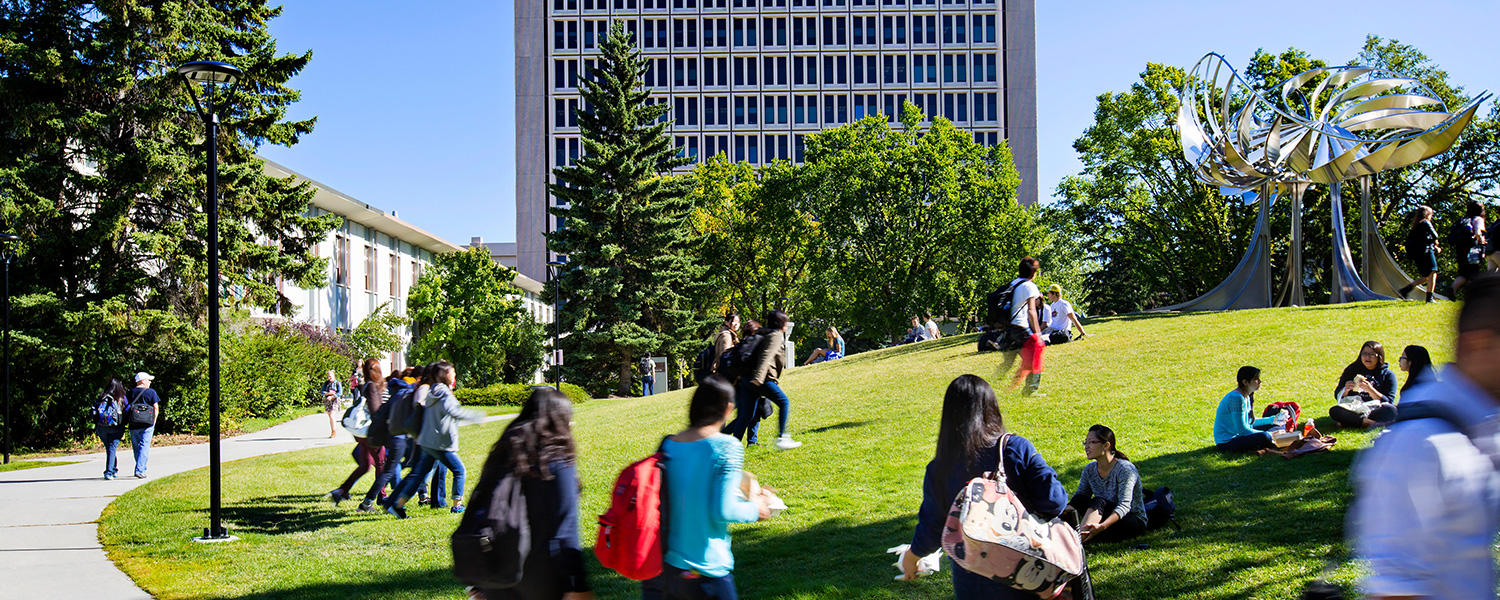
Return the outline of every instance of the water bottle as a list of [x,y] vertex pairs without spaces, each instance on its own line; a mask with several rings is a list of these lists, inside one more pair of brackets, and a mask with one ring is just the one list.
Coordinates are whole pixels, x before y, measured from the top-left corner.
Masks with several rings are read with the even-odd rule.
[[1315,427],[1313,418],[1309,417],[1307,420],[1303,430],[1303,438],[1308,436],[1314,431]]

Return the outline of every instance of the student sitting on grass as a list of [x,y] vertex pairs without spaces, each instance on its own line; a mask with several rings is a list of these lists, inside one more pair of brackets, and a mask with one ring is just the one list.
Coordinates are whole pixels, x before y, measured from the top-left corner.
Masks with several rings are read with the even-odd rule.
[[1120,541],[1138,536],[1147,529],[1147,521],[1142,486],[1137,468],[1116,447],[1115,433],[1108,427],[1096,424],[1091,427],[1083,442],[1086,457],[1093,461],[1084,467],[1078,489],[1069,502],[1069,508],[1081,514],[1078,528],[1083,542],[1105,542]]
[[1261,387],[1260,369],[1252,366],[1242,366],[1237,373],[1237,389],[1226,394],[1218,405],[1214,425],[1214,437],[1217,449],[1228,452],[1252,452],[1261,456],[1276,447],[1269,433],[1265,430],[1274,426],[1276,422],[1270,417],[1254,419],[1252,409],[1253,394]]
[[1378,341],[1367,341],[1362,346],[1358,358],[1344,369],[1334,393],[1337,404],[1329,409],[1330,417],[1343,427],[1360,428],[1388,424],[1396,418],[1396,377],[1386,362],[1384,347]]
[[825,332],[825,336],[827,341],[828,347],[816,349],[803,366],[842,358],[845,354],[845,343],[836,328],[830,325]]
[[1412,388],[1418,385],[1437,381],[1437,376],[1429,352],[1425,347],[1417,345],[1407,345],[1398,359],[1398,364],[1401,370],[1407,372],[1406,381],[1401,387],[1399,393],[1403,396]]

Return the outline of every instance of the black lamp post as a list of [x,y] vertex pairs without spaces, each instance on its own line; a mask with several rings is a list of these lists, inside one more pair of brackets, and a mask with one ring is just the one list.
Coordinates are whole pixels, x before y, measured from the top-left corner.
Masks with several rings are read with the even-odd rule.
[[9,275],[12,256],[11,244],[19,240],[17,235],[6,233],[0,233],[0,252],[3,252],[4,270],[4,376],[4,410],[5,430],[3,463],[8,464],[12,449],[11,442],[11,412],[10,367],[11,363],[10,348],[10,298]]
[[[206,150],[208,165],[206,204],[208,219],[208,254],[209,330],[208,335],[209,353],[210,465],[210,527],[194,541],[207,542],[231,541],[237,538],[228,534],[221,524],[220,397],[219,309],[221,289],[218,244],[217,171],[217,140],[218,118],[213,105],[215,87],[219,85],[232,85],[244,76],[241,70],[224,62],[212,61],[193,61],[179,66],[176,71],[190,81],[189,91],[207,130]],[[198,94],[194,88],[196,83],[205,84],[205,102],[200,103]]]
[[561,282],[560,277],[561,269],[566,263],[560,260],[548,261],[548,269],[554,285],[553,304],[553,340],[552,349],[553,355],[554,385],[560,389],[561,377],[561,351],[559,346],[560,334],[560,317],[559,308],[560,304]]

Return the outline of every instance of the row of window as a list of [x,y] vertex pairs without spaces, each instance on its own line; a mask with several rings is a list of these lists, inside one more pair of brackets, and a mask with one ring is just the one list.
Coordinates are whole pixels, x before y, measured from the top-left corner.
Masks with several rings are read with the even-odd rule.
[[[350,266],[350,238],[343,235],[336,235],[333,248],[334,285],[347,286],[351,285]],[[378,251],[375,246],[366,244],[363,248],[363,262],[364,290],[373,293],[378,289]],[[388,271],[388,295],[397,298],[400,294],[399,290],[401,258],[397,253],[387,253]],[[420,276],[422,263],[416,260],[411,260],[410,265],[413,281]]]
[[[872,115],[884,115],[889,122],[895,123],[905,101],[912,101],[928,116],[941,116],[957,124],[978,123],[1000,123],[1002,106],[998,93],[917,93],[913,94],[875,94],[801,95],[770,97],[740,96],[678,97],[671,100],[671,110],[661,118],[671,118],[676,128],[748,126],[757,129],[763,126],[788,126],[797,125],[819,127],[848,123]],[[560,166],[575,162],[581,154],[582,148],[577,137],[556,137],[554,143],[554,164]],[[577,106],[578,99],[556,99],[555,106],[558,128],[576,127],[576,113],[566,113],[567,108]]]
[[855,7],[958,6],[997,6],[997,0],[552,0],[551,8],[554,13],[568,11],[610,11],[665,10],[671,9],[686,10],[702,9],[719,10],[750,8],[801,8],[805,9]]
[[[998,83],[1000,57],[996,54],[918,54],[852,55],[800,55],[796,56],[648,58],[644,83],[647,88],[680,90],[714,87],[749,88],[821,85],[827,87],[913,84]],[[597,67],[597,59],[554,59],[553,88],[559,90],[576,89],[580,78]]]
[[[689,17],[626,19],[624,25],[643,50],[755,48],[819,48],[820,39],[823,47],[855,46],[862,47],[916,45],[998,44],[997,14],[977,14],[857,15],[790,17]],[[596,49],[610,29],[610,19],[553,20],[552,53]]]

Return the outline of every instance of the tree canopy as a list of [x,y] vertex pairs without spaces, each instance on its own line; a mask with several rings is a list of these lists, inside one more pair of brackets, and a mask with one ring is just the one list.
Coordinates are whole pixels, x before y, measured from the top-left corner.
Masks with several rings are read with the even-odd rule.
[[412,338],[407,356],[413,364],[449,360],[466,385],[478,387],[498,383],[527,383],[542,361],[544,330],[524,309],[520,289],[514,286],[515,270],[495,263],[482,247],[436,255],[433,264],[420,275],[408,292],[408,314],[411,320]]

